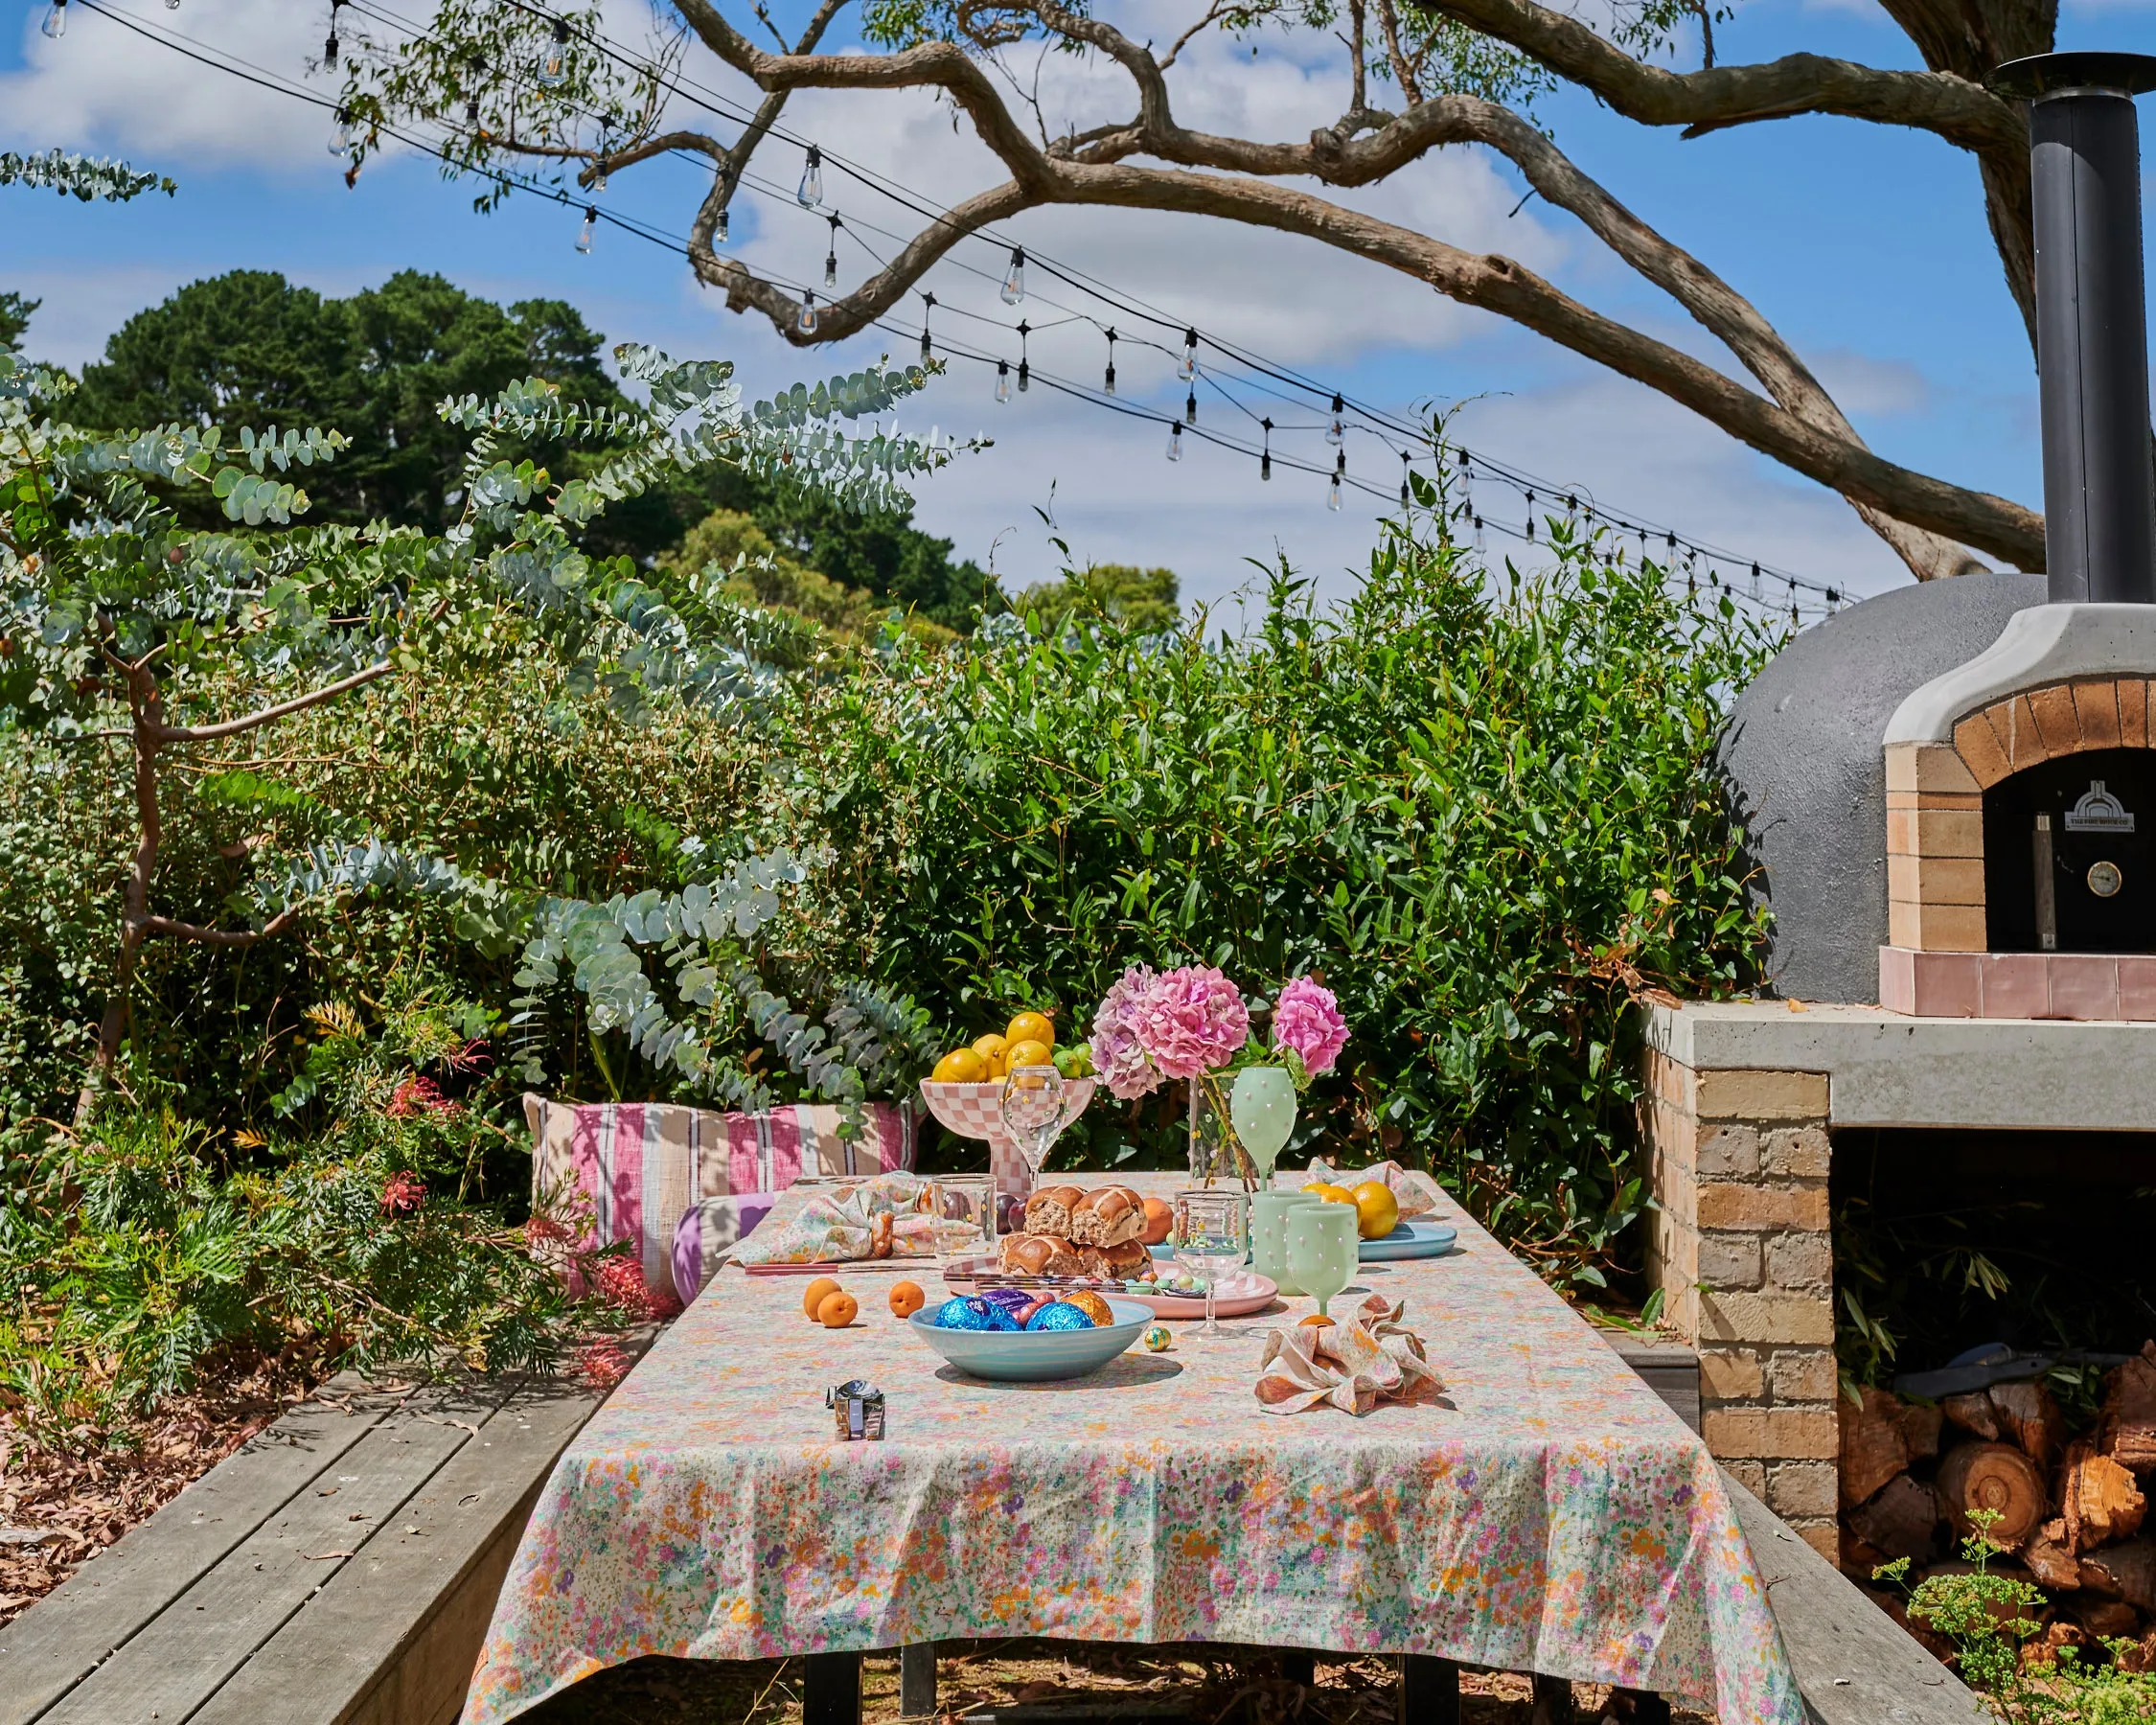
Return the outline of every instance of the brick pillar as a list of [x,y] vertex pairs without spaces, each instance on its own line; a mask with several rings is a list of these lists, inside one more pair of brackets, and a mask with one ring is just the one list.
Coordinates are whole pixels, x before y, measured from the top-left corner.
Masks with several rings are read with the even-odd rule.
[[1700,1354],[1702,1431],[1710,1452],[1831,1562],[1839,1555],[1836,1520],[1838,1434],[1829,1208],[1828,1080],[1825,1073],[1735,1069],[1695,1070],[1650,1051],[1643,1122],[1657,1205],[1648,1255],[1650,1279],[1664,1290],[1665,1318]]

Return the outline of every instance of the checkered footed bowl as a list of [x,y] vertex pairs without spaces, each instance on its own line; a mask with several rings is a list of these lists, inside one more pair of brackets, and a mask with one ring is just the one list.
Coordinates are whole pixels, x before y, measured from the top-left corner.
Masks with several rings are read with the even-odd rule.
[[[993,1146],[1010,1143],[1001,1121],[1000,1104],[1003,1085],[1001,1080],[971,1083],[922,1081],[921,1092],[930,1113],[945,1127],[959,1137],[987,1140]],[[1099,1082],[1095,1075],[1065,1080],[1065,1088],[1074,1104],[1065,1129],[1084,1111]]]

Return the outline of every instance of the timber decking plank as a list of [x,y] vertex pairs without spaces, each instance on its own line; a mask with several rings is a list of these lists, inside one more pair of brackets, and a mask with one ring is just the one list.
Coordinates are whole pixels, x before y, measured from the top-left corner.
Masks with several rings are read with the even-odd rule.
[[185,1719],[350,1560],[324,1553],[360,1551],[469,1438],[502,1397],[500,1388],[480,1392],[454,1387],[417,1390],[337,1459],[331,1486],[319,1491],[306,1487],[40,1717],[42,1725],[167,1725]]
[[387,1527],[241,1668],[194,1716],[191,1725],[407,1725],[453,1720],[461,1710],[475,1655],[534,1501],[560,1455],[597,1405],[590,1392],[556,1382],[519,1386],[470,1441],[417,1492]]
[[1724,1471],[1722,1477],[1761,1576],[1801,1692],[1814,1719],[1826,1725],[1997,1725],[1989,1709],[1845,1576]]
[[149,1622],[358,1441],[397,1404],[398,1396],[370,1392],[349,1373],[324,1386],[331,1401],[311,1400],[293,1408],[187,1488],[158,1514],[128,1532],[0,1633],[0,1725],[28,1725]]

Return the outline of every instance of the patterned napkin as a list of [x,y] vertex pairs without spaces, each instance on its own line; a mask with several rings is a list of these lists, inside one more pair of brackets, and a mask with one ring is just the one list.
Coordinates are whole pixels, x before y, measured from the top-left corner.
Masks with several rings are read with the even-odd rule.
[[1423,1341],[1401,1322],[1406,1301],[1388,1301],[1383,1295],[1370,1294],[1350,1321],[1327,1325],[1301,1325],[1269,1334],[1254,1392],[1266,1412],[1290,1414],[1326,1402],[1360,1417],[1383,1400],[1411,1401],[1442,1393],[1442,1382],[1425,1359]]
[[1438,1210],[1443,1198],[1440,1186],[1430,1174],[1406,1168],[1390,1161],[1377,1162],[1358,1171],[1337,1169],[1320,1158],[1313,1158],[1306,1177],[1307,1181],[1322,1181],[1348,1186],[1371,1181],[1386,1184],[1393,1191],[1403,1218],[1434,1213]]
[[850,1262],[891,1257],[934,1257],[939,1254],[938,1224],[932,1213],[932,1183],[912,1176],[885,1175],[814,1193],[787,1224],[775,1228],[768,1223],[734,1249],[734,1261],[744,1264],[791,1264]]

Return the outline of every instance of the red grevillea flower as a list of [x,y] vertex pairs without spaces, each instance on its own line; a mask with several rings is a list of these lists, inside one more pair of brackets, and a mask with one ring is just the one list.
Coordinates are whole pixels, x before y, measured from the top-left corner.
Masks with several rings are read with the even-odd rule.
[[404,1117],[421,1114],[452,1116],[462,1112],[462,1104],[444,1095],[433,1080],[423,1075],[410,1075],[399,1083],[385,1111],[390,1117]]
[[381,1213],[390,1217],[403,1217],[417,1214],[424,1207],[427,1194],[426,1184],[412,1170],[402,1170],[391,1176],[384,1185],[380,1201]]

